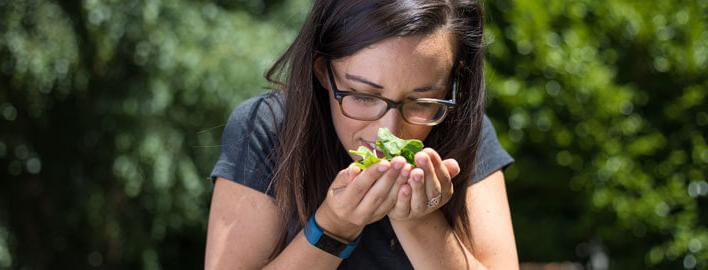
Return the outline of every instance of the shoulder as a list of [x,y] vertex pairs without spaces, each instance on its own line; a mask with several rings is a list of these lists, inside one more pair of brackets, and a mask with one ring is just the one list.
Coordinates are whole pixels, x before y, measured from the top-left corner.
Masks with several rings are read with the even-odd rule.
[[227,123],[227,130],[230,126],[233,128],[238,128],[257,123],[269,125],[269,130],[275,130],[282,121],[283,115],[283,110],[282,93],[278,92],[270,92],[264,94],[252,97],[244,101],[235,107],[231,114]]
[[514,160],[508,152],[503,148],[498,139],[497,134],[492,122],[485,113],[483,120],[482,128],[480,136],[475,164],[475,174],[472,180],[472,184],[480,181],[496,171],[504,168],[514,162]]
[[282,103],[282,94],[273,92],[252,97],[244,101],[235,107],[225,125],[222,139],[223,145],[233,145],[238,142],[244,141],[246,138],[255,139],[262,142],[272,143],[277,135],[277,131],[282,123],[283,116]]
[[236,106],[232,114],[235,113],[240,113],[256,111],[266,111],[275,110],[282,111],[283,100],[283,96],[282,92],[278,91],[272,91],[263,94],[251,97],[242,102]]
[[272,196],[273,192],[270,186],[276,158],[277,132],[282,122],[283,117],[282,108],[282,94],[272,92],[250,98],[239,104],[232,112],[224,128],[221,140],[221,154],[210,175],[213,182],[218,176],[247,186]]
[[483,118],[482,128],[481,133],[481,138],[484,139],[488,139],[492,138],[496,139],[497,137],[496,131],[490,118],[485,114]]

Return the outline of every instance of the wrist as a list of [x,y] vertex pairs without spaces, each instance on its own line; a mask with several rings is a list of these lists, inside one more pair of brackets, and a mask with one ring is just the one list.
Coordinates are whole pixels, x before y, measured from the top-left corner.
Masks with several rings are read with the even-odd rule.
[[418,228],[423,227],[433,219],[437,215],[442,215],[442,212],[440,210],[436,210],[426,215],[421,217],[405,219],[393,219],[389,217],[390,222],[393,227],[404,229],[411,231],[417,230]]
[[357,226],[353,224],[347,222],[343,222],[321,206],[315,213],[315,218],[319,227],[323,230],[325,234],[338,240],[346,242],[350,242],[357,238],[362,231],[363,231],[363,227]]
[[303,230],[306,239],[311,245],[321,250],[341,259],[348,259],[361,240],[361,234],[352,241],[336,239],[325,232],[318,224],[315,215],[312,215],[309,219]]

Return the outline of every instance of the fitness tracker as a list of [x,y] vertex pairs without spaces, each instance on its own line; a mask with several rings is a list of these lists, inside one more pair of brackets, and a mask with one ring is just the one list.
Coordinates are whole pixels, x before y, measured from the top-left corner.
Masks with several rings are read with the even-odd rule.
[[309,219],[304,229],[304,233],[306,238],[310,244],[328,253],[343,259],[348,258],[361,239],[361,234],[353,241],[349,243],[345,243],[326,235],[321,227],[316,222],[314,213]]

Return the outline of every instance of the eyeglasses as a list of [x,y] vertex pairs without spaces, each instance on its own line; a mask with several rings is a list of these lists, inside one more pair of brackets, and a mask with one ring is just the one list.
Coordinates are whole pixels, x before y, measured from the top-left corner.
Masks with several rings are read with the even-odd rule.
[[456,105],[457,83],[453,81],[452,90],[452,99],[448,100],[444,100],[431,98],[421,98],[409,99],[401,102],[397,102],[380,96],[370,94],[347,91],[340,91],[336,85],[331,65],[331,61],[327,59],[327,68],[329,79],[334,95],[340,106],[342,113],[346,116],[353,119],[364,121],[374,121],[379,119],[385,115],[390,109],[394,108],[398,110],[404,120],[411,124],[431,126],[437,125],[443,121],[449,111]]

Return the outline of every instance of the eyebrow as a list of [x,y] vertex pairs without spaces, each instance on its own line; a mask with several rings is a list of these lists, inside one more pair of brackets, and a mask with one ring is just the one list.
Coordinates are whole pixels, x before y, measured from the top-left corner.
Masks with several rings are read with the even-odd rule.
[[[351,80],[366,84],[378,89],[384,89],[384,87],[376,83],[372,82],[368,80],[363,77],[346,73],[345,74],[345,78]],[[420,87],[413,89],[415,93],[416,92],[426,92],[434,90],[438,90],[441,88],[430,86],[423,86],[425,87]]]

